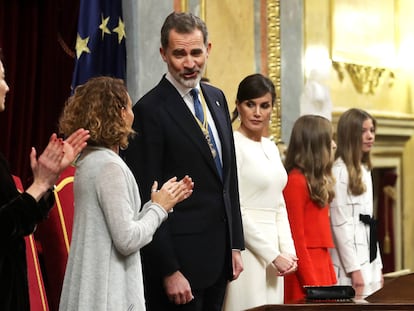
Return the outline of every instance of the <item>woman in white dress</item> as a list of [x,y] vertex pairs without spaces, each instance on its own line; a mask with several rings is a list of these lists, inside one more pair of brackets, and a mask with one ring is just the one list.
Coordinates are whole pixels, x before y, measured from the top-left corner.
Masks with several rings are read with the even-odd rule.
[[382,263],[375,230],[376,224],[373,209],[373,196],[370,153],[375,140],[376,120],[365,111],[353,108],[343,113],[338,121],[337,136],[337,147],[333,169],[333,174],[336,180],[335,189],[335,197],[330,206],[332,228],[336,249],[331,249],[331,256],[337,273],[338,285],[351,285],[355,288],[357,295],[368,295],[381,287],[383,282],[382,269]]
[[76,163],[76,171],[74,179],[74,220],[71,245],[64,280],[59,310],[132,310],[145,310],[145,306],[140,252],[141,248],[150,242],[155,231],[166,218],[174,205],[191,195],[193,186],[191,179],[187,176],[179,183],[175,177],[166,182],[159,191],[157,181],[152,186],[151,200],[144,204],[140,212],[141,204],[138,187],[131,171],[118,154],[120,148],[125,148],[128,144],[128,138],[133,132],[131,127],[134,117],[130,98],[122,80],[108,77],[100,77],[91,79],[83,85],[77,87],[65,106],[59,126],[62,133],[71,134],[81,123],[90,133],[88,147],[84,149]]
[[260,74],[253,74],[242,80],[239,85],[234,119],[240,116],[240,126],[234,134],[241,208],[246,249],[242,253],[244,270],[237,279],[229,283],[225,297],[224,310],[229,311],[238,311],[262,305],[283,303],[283,275],[293,272],[297,269],[297,259],[289,225],[285,203],[282,192],[287,182],[287,174],[282,163],[277,147],[274,142],[262,135],[269,123],[272,107],[276,96],[274,86],[271,80]]

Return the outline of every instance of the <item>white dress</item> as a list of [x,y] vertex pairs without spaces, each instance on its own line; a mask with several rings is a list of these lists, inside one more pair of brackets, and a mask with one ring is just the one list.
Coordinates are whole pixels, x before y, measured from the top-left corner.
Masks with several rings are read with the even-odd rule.
[[364,288],[364,295],[369,295],[376,290],[380,288],[382,275],[382,262],[379,247],[377,242],[377,255],[374,261],[370,264],[370,254],[369,250],[370,240],[370,231],[369,226],[361,222],[359,218],[359,214],[365,214],[373,216],[373,194],[371,172],[367,170],[365,166],[362,166],[363,178],[367,190],[363,194],[356,196],[348,193],[348,172],[345,163],[340,158],[335,161],[333,168],[333,174],[336,180],[335,191],[335,197],[330,206],[332,230],[336,248],[330,250],[339,285],[351,285],[351,279],[348,273],[358,270],[361,270],[366,285]]
[[263,137],[261,142],[256,142],[245,137],[239,131],[234,132],[241,209],[246,249],[241,253],[244,269],[237,280],[230,282],[227,288],[223,311],[238,311],[267,304],[283,304],[283,277],[277,277],[277,271],[271,262],[282,252],[296,254],[289,225],[285,203],[282,192],[287,182],[287,173],[281,161],[279,153],[275,143]]
[[140,249],[151,241],[155,231],[168,214],[164,209],[154,204],[146,203],[140,213],[140,200],[138,188],[133,174],[121,158],[114,152],[107,148],[93,147],[88,147],[83,151],[78,163],[74,179],[74,196],[75,206],[72,238],[62,291],[59,310],[64,311],[118,310],[141,311],[145,309]]

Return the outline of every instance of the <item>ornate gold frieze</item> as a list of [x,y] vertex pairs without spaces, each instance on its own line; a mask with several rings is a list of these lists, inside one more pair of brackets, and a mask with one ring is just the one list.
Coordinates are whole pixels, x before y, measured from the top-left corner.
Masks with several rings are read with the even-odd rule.
[[267,17],[267,51],[268,75],[274,84],[276,89],[276,101],[274,106],[269,129],[271,139],[277,143],[281,142],[281,57],[280,50],[281,52],[280,33],[280,0],[269,0],[266,2],[267,8],[266,7]]
[[393,83],[394,77],[394,73],[386,68],[380,68],[368,66],[333,61],[333,68],[337,71],[339,80],[342,82],[345,76],[346,71],[350,77],[353,84],[357,91],[362,94],[369,94],[374,95],[377,90],[383,83],[387,78],[388,82],[388,86],[391,87]]

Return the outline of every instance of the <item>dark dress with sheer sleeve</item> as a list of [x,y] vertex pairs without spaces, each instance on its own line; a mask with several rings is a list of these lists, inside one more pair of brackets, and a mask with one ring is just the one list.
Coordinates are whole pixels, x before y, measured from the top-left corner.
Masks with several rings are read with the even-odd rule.
[[24,236],[31,234],[35,229],[37,223],[46,218],[50,209],[53,205],[53,195],[49,195],[47,200],[42,199],[38,202],[30,195],[24,192],[20,193],[17,189],[12,176],[10,172],[8,164],[4,157],[0,152],[0,310],[4,311],[11,310],[30,310],[26,260]]

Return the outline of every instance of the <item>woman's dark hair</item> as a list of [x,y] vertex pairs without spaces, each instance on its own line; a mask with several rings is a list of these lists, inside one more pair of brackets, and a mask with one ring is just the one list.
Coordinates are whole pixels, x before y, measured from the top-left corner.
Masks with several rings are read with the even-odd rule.
[[[244,101],[253,99],[261,97],[270,92],[272,99],[272,107],[276,99],[276,93],[274,85],[272,81],[268,78],[261,74],[257,73],[256,74],[252,74],[244,78],[239,84],[237,93],[236,98],[236,105]],[[237,119],[238,115],[237,106],[232,114],[232,123]]]

